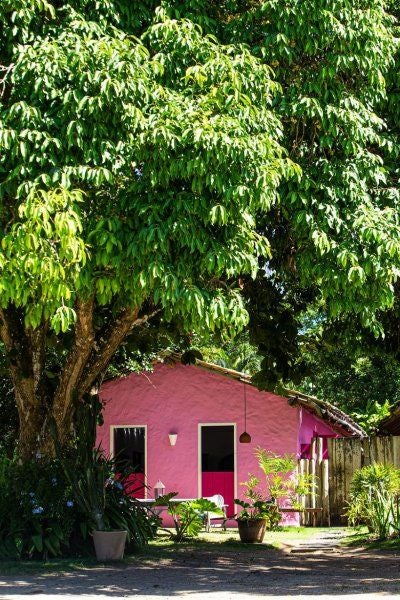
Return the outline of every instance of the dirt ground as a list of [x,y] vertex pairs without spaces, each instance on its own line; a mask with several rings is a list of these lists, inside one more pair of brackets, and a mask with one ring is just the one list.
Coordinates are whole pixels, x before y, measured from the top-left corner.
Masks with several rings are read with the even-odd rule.
[[317,597],[321,600],[334,597],[350,600],[367,600],[378,597],[400,598],[400,584],[399,579],[400,553],[389,551],[362,551],[323,549],[312,552],[300,550],[291,552],[271,549],[251,549],[239,552],[223,549],[217,551],[183,551],[169,558],[138,558],[129,564],[125,563],[113,566],[96,566],[66,573],[7,576],[0,576],[0,598],[23,599],[30,595],[43,599],[105,599],[134,598],[138,600],[157,600],[161,598],[172,600],[183,598],[190,600],[249,600]]

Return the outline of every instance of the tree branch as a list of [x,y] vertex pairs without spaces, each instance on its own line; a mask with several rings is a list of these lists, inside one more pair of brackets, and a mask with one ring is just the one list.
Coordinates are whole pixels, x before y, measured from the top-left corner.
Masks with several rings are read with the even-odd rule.
[[88,363],[81,380],[79,384],[79,397],[81,398],[90,388],[94,383],[105,371],[114,354],[120,345],[134,327],[141,326],[158,313],[161,309],[154,310],[153,312],[138,318],[139,308],[133,309],[125,309],[108,327],[100,339],[99,343],[96,347],[91,359]]
[[[44,397],[38,390],[41,385],[40,381],[44,363],[44,349],[40,349],[44,343],[45,333],[43,326],[29,336],[24,328],[23,314],[17,310],[14,306],[10,305],[7,309],[0,309],[0,335],[5,347],[9,366],[9,370],[14,388],[14,394],[18,410],[20,425],[18,448],[20,455],[28,460],[34,456],[37,449],[37,436],[43,425],[45,412]],[[33,365],[33,356],[37,357],[36,366]],[[32,342],[36,348],[33,349]]]
[[93,319],[94,298],[92,297],[86,300],[78,299],[75,306],[77,317],[75,327],[75,340],[63,367],[55,394],[53,405],[53,414],[60,435],[64,436],[68,434],[63,427],[68,414],[72,407],[74,398],[78,396],[78,383],[81,377],[83,371],[92,351],[94,342]]
[[43,323],[41,326],[34,329],[30,328],[27,331],[27,339],[28,337],[31,352],[32,370],[35,394],[46,393],[46,383],[44,379],[44,371],[46,352],[46,338],[48,327],[48,323]]
[[0,309],[0,336],[4,344],[9,365],[11,376],[15,390],[17,403],[19,409],[28,404],[35,404],[35,392],[33,370],[31,351],[29,340],[24,328],[22,318],[13,306],[6,309]]

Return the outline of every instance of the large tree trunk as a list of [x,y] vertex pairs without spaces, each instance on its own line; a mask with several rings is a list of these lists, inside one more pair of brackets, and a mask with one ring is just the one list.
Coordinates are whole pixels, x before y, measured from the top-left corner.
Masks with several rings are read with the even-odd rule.
[[91,393],[93,387],[98,391],[99,384],[115,352],[133,328],[142,325],[159,310],[139,317],[139,308],[124,309],[103,329],[95,331],[93,323],[94,307],[93,297],[77,301],[75,308],[77,316],[74,333],[74,340],[61,369],[55,386],[46,374],[46,348],[47,324],[43,323],[34,330],[25,328],[23,314],[12,306],[0,311],[0,335],[5,347],[20,421],[20,431],[18,445],[18,452],[22,459],[31,459],[39,454],[52,455],[54,451],[54,435],[56,435],[61,446],[67,446],[74,432],[74,414],[78,403]]

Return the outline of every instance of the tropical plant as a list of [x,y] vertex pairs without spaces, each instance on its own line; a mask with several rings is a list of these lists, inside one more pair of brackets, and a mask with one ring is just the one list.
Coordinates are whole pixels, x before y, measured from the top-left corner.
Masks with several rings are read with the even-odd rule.
[[313,493],[315,486],[315,477],[311,475],[299,473],[297,469],[297,462],[294,455],[288,454],[280,455],[274,452],[258,447],[257,446],[255,453],[260,469],[264,472],[267,495],[271,500],[276,501],[280,498],[284,498],[289,499],[293,506],[299,506],[298,497],[304,495]]
[[[143,483],[139,483],[135,475],[133,466],[117,457],[107,457],[100,447],[95,447],[97,419],[101,410],[101,402],[81,403],[77,410],[80,423],[80,435],[72,438],[70,448],[66,451],[59,442],[58,433],[54,423],[50,425],[58,458],[65,477],[68,482],[75,501],[83,516],[81,527],[85,535],[95,530],[101,531],[112,530],[126,530],[128,544],[141,545],[153,537],[160,522],[158,518],[153,518],[135,498],[136,493],[143,490]],[[75,467],[79,463],[79,470]]]
[[282,515],[279,504],[279,499],[283,498],[291,502],[292,507],[301,507],[299,500],[300,496],[314,493],[315,478],[309,475],[299,474],[297,470],[297,464],[294,456],[289,454],[280,455],[257,446],[255,450],[255,455],[258,461],[258,465],[264,475],[265,485],[261,487],[261,479],[250,473],[247,481],[240,483],[245,489],[244,494],[248,502],[235,498],[235,503],[241,506],[242,510],[237,517],[239,520],[262,519],[267,519],[269,529],[275,529],[281,520]]
[[174,497],[176,497],[177,493],[171,493],[159,497],[152,506],[157,507],[167,507],[167,512],[172,518],[174,525],[174,532],[166,530],[174,541],[181,542],[189,538],[197,537],[204,526],[207,512],[211,512],[223,517],[225,513],[213,502],[204,498],[181,502],[174,501]]
[[381,539],[387,539],[391,534],[400,535],[400,511],[399,507],[400,497],[400,470],[393,465],[389,464],[373,463],[362,468],[355,473],[351,484],[347,510],[346,514],[350,524],[354,525],[362,523],[367,525],[371,531]]
[[255,475],[249,473],[248,480],[240,483],[245,489],[244,494],[247,500],[235,499],[235,504],[241,506],[242,510],[236,515],[236,519],[240,521],[265,520],[267,521],[268,529],[272,530],[276,528],[281,518],[281,514],[276,503],[272,500],[265,500],[258,488],[260,481]]
[[132,496],[139,490],[136,483],[132,482],[132,469],[121,470],[121,463],[118,461],[118,468],[114,459],[105,456],[103,451],[98,448],[88,453],[84,462],[80,462],[78,470],[76,466],[76,457],[60,459],[67,480],[71,487],[71,492],[82,513],[86,516],[85,527],[89,533],[95,530],[101,531],[120,530],[127,530],[127,541],[138,545],[142,545],[155,535],[157,527],[160,523],[159,519],[151,516],[145,508]]

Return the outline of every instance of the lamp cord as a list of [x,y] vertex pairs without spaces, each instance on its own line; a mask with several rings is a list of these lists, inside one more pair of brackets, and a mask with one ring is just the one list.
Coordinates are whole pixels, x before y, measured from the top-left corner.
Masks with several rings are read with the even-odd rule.
[[243,383],[244,388],[244,396],[245,414],[245,429],[244,427],[245,433],[247,430],[247,402],[246,389],[246,385],[247,384]]

